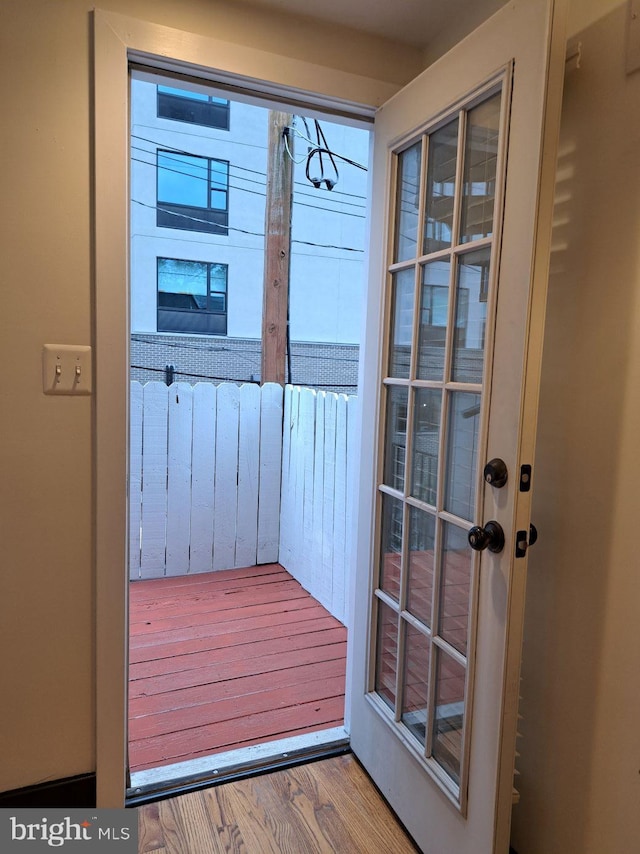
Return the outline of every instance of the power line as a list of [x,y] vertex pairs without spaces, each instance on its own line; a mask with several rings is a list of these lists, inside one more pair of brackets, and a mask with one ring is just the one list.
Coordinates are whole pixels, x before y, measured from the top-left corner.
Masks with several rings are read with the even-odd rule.
[[315,247],[327,248],[334,249],[340,249],[345,251],[358,252],[364,252],[364,249],[358,249],[349,247],[320,244],[315,243],[310,241],[306,241],[298,239],[292,239],[291,243],[296,243],[301,245],[305,245]]
[[[204,219],[173,211],[168,212],[173,216],[174,216],[196,222],[212,225],[212,223]],[[226,226],[218,226],[221,228],[254,236],[264,237],[264,233],[260,233],[249,230],[236,227]],[[157,211],[158,207],[135,199],[131,199],[131,202]]]
[[[220,377],[182,371],[174,370],[175,375],[194,377],[204,379],[216,380],[222,382],[234,382],[260,384],[257,381],[249,379],[235,379],[227,377]],[[157,368],[130,364],[130,369],[142,370],[165,374],[167,369],[161,368]]]
[[[174,369],[174,375],[219,381],[220,382],[228,382],[259,385],[261,382],[251,379],[245,379],[221,377],[181,371]],[[353,388],[357,389],[357,384],[343,383],[312,383],[296,382],[294,386],[302,386],[312,388]],[[166,374],[166,369],[135,365],[131,364],[130,369],[140,370]]]
[[[294,239],[290,242],[321,248],[333,249],[343,251],[363,253],[365,249],[329,244],[324,244]],[[170,211],[171,215],[192,221],[206,224],[210,226],[211,224],[208,220],[179,213],[174,211]],[[229,226],[219,226],[225,228],[229,231],[238,232],[253,236],[264,237],[264,232],[260,233],[245,229]],[[157,211],[159,207],[131,198],[131,202]]]
[[[132,133],[131,138],[156,146],[157,148],[152,151],[142,148],[137,149],[141,151],[152,154],[158,149],[183,155],[193,157],[206,157],[206,155],[196,155],[191,152],[178,148],[144,137]],[[265,172],[236,164],[230,163],[231,168],[257,175],[266,178]],[[330,192],[334,195],[343,195],[348,197],[366,200],[368,196],[349,192],[337,190],[325,191]],[[295,184],[308,188],[308,183],[301,181],[294,181]],[[199,169],[205,167],[195,167]],[[315,195],[309,193],[305,195]],[[243,178],[243,180],[251,180]]]
[[[207,167],[194,165],[194,169],[206,171],[207,175],[196,175],[166,166],[158,167],[156,163],[140,159],[132,156],[130,161],[150,166],[155,169],[160,168],[164,171],[205,181],[208,179],[208,173]],[[357,218],[365,219],[365,216],[331,208],[325,208],[294,200],[294,204],[340,214]],[[234,184],[228,183],[226,187],[261,196],[266,198],[266,193],[261,192],[238,186]],[[332,199],[333,204],[346,205],[360,209],[366,210],[366,206]],[[256,181],[236,175],[234,179],[256,184],[259,186],[266,186],[261,182]],[[313,194],[295,191],[295,195],[316,198]],[[154,154],[144,149],[135,149],[146,154]]]
[[[244,353],[254,356],[256,360],[260,359],[260,351],[247,348],[209,345],[205,344],[196,344],[150,341],[142,336],[146,334],[154,335],[156,333],[132,333],[131,338],[138,343],[161,347],[168,347],[181,350],[193,350],[200,353],[207,352],[213,355],[221,353],[229,353],[233,354]],[[292,357],[298,359],[319,360],[358,364],[359,358],[335,356],[325,356],[318,354],[293,353],[293,349],[298,345],[292,342]],[[339,343],[331,346],[341,346]]]

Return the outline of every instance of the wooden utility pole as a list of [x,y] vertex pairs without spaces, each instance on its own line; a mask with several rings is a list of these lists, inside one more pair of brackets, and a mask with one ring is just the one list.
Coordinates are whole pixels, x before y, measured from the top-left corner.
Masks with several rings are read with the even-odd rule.
[[[287,341],[292,202],[293,180],[293,161],[286,151],[283,130],[291,126],[293,115],[278,111],[269,111],[269,127],[265,219],[265,249],[262,336],[261,382],[274,382],[284,385]],[[293,153],[293,141],[289,138],[289,148]]]

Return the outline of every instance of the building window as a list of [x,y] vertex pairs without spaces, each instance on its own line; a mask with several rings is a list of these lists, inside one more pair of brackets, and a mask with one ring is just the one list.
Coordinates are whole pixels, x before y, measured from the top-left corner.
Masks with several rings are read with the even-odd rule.
[[229,130],[230,122],[230,105],[228,100],[183,89],[159,85],[157,89],[157,117],[186,122],[223,130]]
[[158,331],[226,335],[227,327],[227,290],[228,266],[224,264],[193,261],[165,258],[157,258],[158,317]]
[[229,163],[226,161],[162,150],[157,151],[157,226],[224,235],[228,235],[228,189]]

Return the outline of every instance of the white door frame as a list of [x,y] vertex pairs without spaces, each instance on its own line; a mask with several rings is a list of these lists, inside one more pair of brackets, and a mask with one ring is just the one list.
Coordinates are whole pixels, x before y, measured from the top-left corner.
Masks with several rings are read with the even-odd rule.
[[398,85],[195,34],[188,33],[98,9],[93,13],[94,33],[93,145],[94,191],[95,337],[96,391],[95,404],[95,473],[96,737],[97,806],[114,808],[123,807],[126,795],[127,740],[127,554],[128,400],[129,354],[128,242],[129,226],[129,64],[134,63],[238,86],[290,104],[320,109],[357,120],[371,120],[377,107],[398,91]]

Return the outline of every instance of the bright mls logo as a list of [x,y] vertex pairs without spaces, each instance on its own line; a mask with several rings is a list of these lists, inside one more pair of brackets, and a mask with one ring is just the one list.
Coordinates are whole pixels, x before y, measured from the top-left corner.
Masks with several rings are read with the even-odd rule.
[[84,812],[79,810],[18,810],[2,809],[0,813],[0,851],[42,851],[61,848],[65,849],[92,851],[96,848],[126,854],[137,854],[137,812],[133,810],[93,810]]

